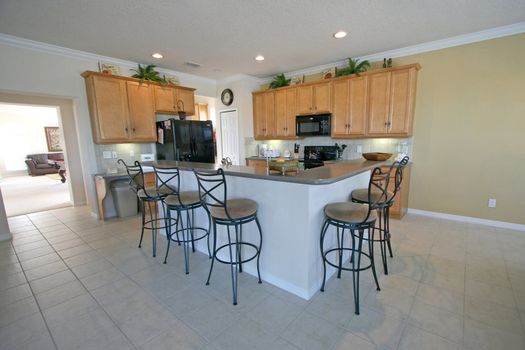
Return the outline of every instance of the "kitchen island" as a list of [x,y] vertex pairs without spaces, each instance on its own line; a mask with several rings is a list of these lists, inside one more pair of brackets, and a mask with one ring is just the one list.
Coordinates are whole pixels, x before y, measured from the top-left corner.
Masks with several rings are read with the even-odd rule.
[[[182,190],[198,190],[197,182],[192,169],[200,171],[212,171],[222,167],[226,176],[229,198],[248,198],[258,202],[258,216],[263,230],[263,242],[260,260],[261,277],[264,281],[286,290],[305,299],[310,299],[319,289],[322,279],[322,267],[319,246],[319,236],[324,215],[323,208],[328,202],[347,201],[352,190],[368,186],[370,170],[386,163],[360,160],[341,161],[325,166],[298,172],[295,176],[268,175],[265,169],[246,166],[225,166],[214,164],[168,161],[159,161],[144,164],[160,167],[176,166],[180,169]],[[243,226],[243,235],[246,240],[257,236],[254,222]],[[256,275],[255,263],[253,261],[242,266],[245,272]],[[198,226],[207,225],[207,219],[203,210],[197,213]],[[198,242],[197,248],[203,252],[207,252],[205,240]],[[226,236],[219,231],[218,238]],[[329,276],[336,270],[329,270]]]

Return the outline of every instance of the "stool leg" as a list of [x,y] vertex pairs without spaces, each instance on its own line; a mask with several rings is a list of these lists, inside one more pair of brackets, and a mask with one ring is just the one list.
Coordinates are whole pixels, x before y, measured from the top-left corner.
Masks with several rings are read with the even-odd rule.
[[168,240],[164,263],[165,264],[167,263],[167,259],[170,247],[171,239],[171,234],[172,236],[171,229],[171,209],[168,208],[166,214],[168,223],[170,224],[166,225],[166,232]]
[[215,259],[216,261],[216,256],[217,250],[216,252],[217,236],[217,226],[215,221],[213,221],[213,254],[212,261],[211,261],[209,274],[206,283],[206,285],[209,285],[210,280],[214,264]]
[[344,239],[344,228],[341,229],[341,234],[339,234],[339,227],[337,227],[337,240],[339,251],[338,250],[339,266],[338,271],[337,278],[341,279],[342,267],[343,255]]
[[325,283],[326,279],[326,259],[324,251],[324,238],[326,233],[329,226],[328,220],[326,219],[325,218],[321,231],[320,240],[320,244],[321,256],[323,263],[323,281],[320,290],[322,292],[324,292]]
[[210,248],[210,233],[212,226],[211,216],[209,212],[206,210],[205,210],[208,217],[208,224],[209,222],[207,233],[207,242],[209,258],[211,259],[212,258],[212,254]]
[[[184,226],[183,220],[181,220],[182,243],[183,245],[185,264],[185,273],[189,275],[189,247],[191,232],[189,232],[189,226],[190,215],[188,210],[186,210],[186,218],[187,222],[186,225],[186,229]],[[178,214],[181,218],[182,219],[182,214],[180,213],[180,209],[178,209]]]
[[263,238],[262,237],[262,230],[258,219],[256,216],[255,221],[258,228],[260,238],[259,243],[259,247],[257,253],[257,259],[256,259],[258,278],[258,283],[261,284],[262,282],[261,278],[259,265],[260,255],[262,247]]
[[388,274],[387,264],[386,257],[386,252],[385,237],[383,223],[383,212],[382,208],[377,210],[378,217],[378,221],[379,225],[378,229],[379,233],[379,241],[381,253],[381,257],[385,274]]
[[358,241],[357,270],[353,272],[356,277],[355,284],[356,282],[356,289],[355,287],[356,292],[355,296],[356,310],[355,314],[359,315],[359,298],[360,276],[360,267],[362,252],[362,245],[363,241],[364,229],[360,229],[359,232]]
[[[190,227],[191,227],[191,238],[192,248],[192,252],[195,253],[195,249],[194,232],[194,221],[195,223],[194,215],[194,210],[192,207],[191,212],[191,226],[187,226]],[[188,223],[188,225],[190,225],[189,221]],[[189,218],[187,219],[189,220]]]
[[389,215],[390,207],[386,207],[385,210],[385,216],[386,224],[385,222],[386,228],[386,232],[387,238],[386,236],[388,248],[389,249],[390,257],[393,258],[392,248],[391,246],[390,237],[389,220]]
[[[152,237],[152,241],[153,257],[156,257],[156,243],[157,239],[158,221],[158,212],[156,202],[155,202],[153,206],[154,210],[152,224],[153,222]],[[150,211],[152,206],[150,201]]]
[[[237,258],[239,263],[238,262],[239,268],[239,272],[243,273],[242,272],[242,260],[241,251],[242,247],[239,243],[236,247]],[[242,242],[242,223],[238,225],[235,225],[236,237],[236,241],[238,242]]]
[[[352,276],[353,288],[354,300],[355,314],[359,314],[359,308],[357,290],[358,287],[356,283],[355,261],[355,259],[352,259]],[[356,247],[355,244],[355,231],[352,229],[350,229],[351,236],[352,242],[352,248],[355,252]]]
[[[228,237],[228,244],[230,259],[230,266],[232,283],[233,297],[233,305],[237,305],[237,289],[238,283],[237,285],[238,271],[237,264],[234,260],[234,255],[236,260],[238,256],[237,252],[233,255],[232,249],[232,245],[231,234],[229,225],[227,225]],[[238,243],[237,239],[235,243],[236,245],[236,249],[238,244]]]
[[379,285],[375,266],[374,249],[374,241],[373,243],[374,233],[375,229],[373,225],[372,226],[369,230],[369,239],[368,241],[370,258],[371,262],[371,267],[373,275],[376,285],[376,290],[379,291],[381,290]]
[[144,201],[140,200],[139,202],[142,210],[141,211],[142,226],[141,230],[141,234],[139,243],[138,248],[141,248],[141,246],[144,234],[145,224],[145,205]]

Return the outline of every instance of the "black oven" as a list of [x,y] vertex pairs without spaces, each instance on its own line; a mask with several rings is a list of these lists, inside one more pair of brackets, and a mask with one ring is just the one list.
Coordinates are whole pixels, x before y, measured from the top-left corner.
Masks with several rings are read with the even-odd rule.
[[320,114],[316,115],[296,116],[296,136],[330,136],[331,132],[331,114]]

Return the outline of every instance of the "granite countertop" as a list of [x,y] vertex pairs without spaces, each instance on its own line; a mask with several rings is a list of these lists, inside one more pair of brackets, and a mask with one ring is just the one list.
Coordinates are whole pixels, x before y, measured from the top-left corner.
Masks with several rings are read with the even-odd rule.
[[[92,176],[104,178],[106,180],[112,180],[120,178],[123,178],[128,176],[127,172],[123,169],[119,169],[116,173],[97,173]],[[153,167],[149,166],[143,166],[143,172],[145,173],[149,173],[154,171]]]
[[330,184],[347,178],[389,163],[388,161],[369,161],[362,159],[357,160],[344,160],[316,168],[300,171],[295,175],[268,174],[266,169],[256,167],[231,165],[233,166],[226,166],[219,164],[202,163],[192,162],[166,161],[145,162],[144,165],[150,166],[154,165],[160,168],[165,167],[177,167],[181,170],[214,171],[222,167],[226,175],[244,177],[275,181],[315,185]]

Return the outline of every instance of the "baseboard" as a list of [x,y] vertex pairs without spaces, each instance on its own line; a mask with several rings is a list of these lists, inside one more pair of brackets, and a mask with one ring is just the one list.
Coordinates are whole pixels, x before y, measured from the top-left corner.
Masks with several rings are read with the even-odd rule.
[[422,210],[409,208],[407,213],[418,215],[437,218],[446,219],[456,221],[471,223],[489,226],[495,227],[515,230],[520,231],[525,231],[525,225],[501,221],[484,219],[472,217],[436,212]]

